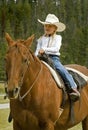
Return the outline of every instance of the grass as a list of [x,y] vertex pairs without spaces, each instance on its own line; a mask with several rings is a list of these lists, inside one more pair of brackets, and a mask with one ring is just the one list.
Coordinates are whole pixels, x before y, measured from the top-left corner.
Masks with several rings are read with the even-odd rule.
[[0,130],[13,130],[12,127],[12,122],[10,123],[8,122],[9,110],[10,109],[0,109]]
[[0,83],[0,94],[1,94],[5,93],[4,88],[4,83]]
[[[13,130],[12,127],[12,123],[9,123],[8,120],[9,113],[9,109],[0,109],[0,130]],[[0,83],[0,104],[7,103],[10,101],[7,99],[5,101],[4,97],[5,93],[4,88],[4,84],[2,83]]]
[[75,126],[68,130],[82,130],[81,123]]
[[0,104],[8,103],[9,101],[9,99],[4,99],[4,98],[3,94],[1,97],[0,95]]
[[7,99],[5,101],[4,97],[5,93],[4,88],[4,83],[0,83],[0,104],[7,103],[10,101]]

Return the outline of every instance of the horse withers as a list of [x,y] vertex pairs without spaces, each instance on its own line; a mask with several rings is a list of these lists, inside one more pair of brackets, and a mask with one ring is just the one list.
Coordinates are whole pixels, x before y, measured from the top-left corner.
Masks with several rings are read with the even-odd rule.
[[[81,92],[81,95],[80,100],[76,101],[73,106],[74,112],[74,122],[72,122],[69,115],[70,115],[70,101],[68,97],[64,105],[63,111],[64,112],[60,113],[61,106],[63,99],[63,93],[62,89],[58,87],[49,70],[33,53],[30,49],[31,44],[34,38],[34,35],[30,36],[27,40],[18,40],[14,41],[9,34],[6,33],[6,39],[8,44],[8,48],[5,59],[6,61],[6,65],[7,85],[6,92],[10,101],[10,107],[11,115],[13,119],[13,129],[16,130],[66,130],[73,127],[74,126],[79,123],[82,122],[82,129],[84,130],[88,130],[88,84],[84,86]],[[88,76],[88,69],[85,67],[78,65],[70,65],[71,68],[74,68],[82,73],[87,76]]]

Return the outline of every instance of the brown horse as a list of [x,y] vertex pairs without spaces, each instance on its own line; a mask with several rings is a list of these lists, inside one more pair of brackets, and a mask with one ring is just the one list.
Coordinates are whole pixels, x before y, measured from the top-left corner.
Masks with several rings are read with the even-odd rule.
[[[88,84],[82,89],[81,94],[80,100],[76,101],[74,104],[74,123],[72,123],[69,116],[70,110],[70,102],[68,96],[66,102],[64,106],[64,110],[60,116],[60,108],[62,103],[63,97],[63,93],[62,89],[58,88],[58,87],[49,70],[33,53],[29,48],[32,42],[34,37],[33,35],[26,40],[20,40],[14,41],[9,34],[6,34],[6,39],[8,43],[9,48],[6,54],[6,64],[7,84],[7,93],[10,100],[10,105],[11,115],[13,119],[13,126],[14,130],[66,130],[74,126],[80,122],[82,122],[82,126],[83,130],[88,130]],[[74,69],[78,70],[87,76],[88,76],[88,72],[87,68],[79,65],[70,65],[71,68],[76,68]]]

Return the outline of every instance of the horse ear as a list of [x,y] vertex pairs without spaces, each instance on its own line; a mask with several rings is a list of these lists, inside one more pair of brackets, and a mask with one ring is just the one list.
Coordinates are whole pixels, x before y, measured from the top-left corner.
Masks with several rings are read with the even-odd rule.
[[9,46],[13,45],[13,41],[9,34],[7,33],[6,32],[5,37],[7,41]]
[[31,46],[32,43],[34,39],[34,34],[30,36],[24,43],[27,47]]

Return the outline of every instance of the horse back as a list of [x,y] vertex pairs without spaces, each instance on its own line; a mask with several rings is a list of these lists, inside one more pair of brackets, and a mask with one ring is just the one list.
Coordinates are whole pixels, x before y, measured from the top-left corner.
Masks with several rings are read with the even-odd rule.
[[85,75],[88,76],[88,71],[87,67],[75,64],[70,64],[72,65],[66,65],[64,66],[69,67],[77,70],[81,72]]

